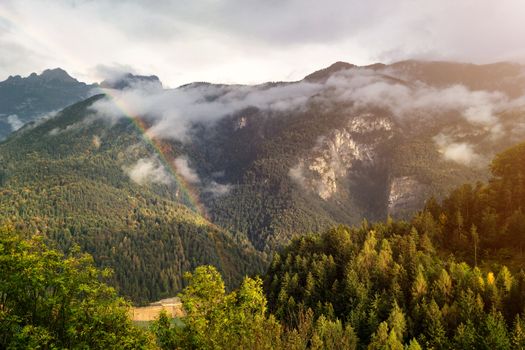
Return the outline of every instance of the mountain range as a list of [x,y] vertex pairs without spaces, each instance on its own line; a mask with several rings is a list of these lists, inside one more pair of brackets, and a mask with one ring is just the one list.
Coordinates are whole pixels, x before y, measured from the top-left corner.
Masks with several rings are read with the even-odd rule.
[[[232,287],[245,275],[263,271],[270,255],[299,234],[321,231],[336,224],[355,224],[364,219],[375,221],[391,216],[405,218],[421,208],[431,195],[439,199],[459,184],[488,179],[490,158],[496,153],[525,138],[524,66],[512,63],[481,65],[447,62],[404,61],[388,65],[380,64],[360,67],[341,61],[295,82],[274,82],[251,86],[196,83],[165,90],[157,77],[128,76],[96,85],[81,84],[61,70],[52,70],[26,78],[12,77],[0,84],[0,102],[4,135],[12,134],[0,144],[1,223],[45,235],[49,241],[66,251],[76,244],[93,255],[97,264],[115,269],[113,283],[136,302],[146,302],[173,294],[183,286],[182,272],[202,264],[216,264]],[[59,109],[53,116],[41,117]]]

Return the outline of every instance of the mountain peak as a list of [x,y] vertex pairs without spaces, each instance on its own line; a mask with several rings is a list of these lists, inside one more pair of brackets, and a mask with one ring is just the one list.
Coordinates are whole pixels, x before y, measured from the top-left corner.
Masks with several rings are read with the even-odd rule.
[[45,80],[55,80],[63,82],[77,82],[77,80],[72,77],[64,70],[60,68],[57,68],[53,69],[45,69],[39,77]]
[[337,61],[328,67],[317,71],[303,78],[308,81],[321,81],[326,80],[330,76],[335,73],[340,71],[357,67],[356,65],[346,62],[341,61]]

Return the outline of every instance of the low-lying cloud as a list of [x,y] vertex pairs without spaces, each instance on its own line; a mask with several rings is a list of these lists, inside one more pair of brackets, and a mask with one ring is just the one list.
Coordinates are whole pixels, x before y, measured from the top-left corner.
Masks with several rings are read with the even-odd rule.
[[216,183],[218,182],[212,180],[204,187],[203,191],[210,194],[214,196],[221,196],[226,194],[229,193],[232,188],[232,185],[228,184],[224,184]]
[[190,183],[195,184],[201,183],[200,179],[198,175],[195,170],[190,167],[189,164],[187,157],[183,156],[179,156],[181,157],[176,158],[174,162],[178,174],[182,176],[186,181]]
[[459,84],[441,88],[436,88],[420,82],[413,82],[407,83],[390,79],[374,71],[365,69],[350,69],[335,75],[328,79],[326,85],[334,89],[334,98],[338,101],[352,101],[355,107],[362,108],[372,107],[387,109],[397,118],[405,118],[412,116],[432,118],[440,117],[446,112],[454,111],[458,113],[468,122],[475,125],[493,126],[499,122],[496,114],[517,103],[517,101],[511,101],[504,93],[496,91],[473,91],[464,86]]
[[[414,123],[421,125],[430,121],[441,123],[444,116],[452,116],[467,125],[488,131],[484,141],[491,142],[504,138],[508,132],[502,123],[501,115],[507,110],[525,107],[525,98],[512,99],[502,92],[494,91],[472,90],[460,84],[442,87],[431,86],[419,81],[404,81],[401,74],[389,68],[379,71],[361,68],[352,68],[332,75],[324,82],[303,81],[292,83],[280,83],[252,86],[230,85],[215,85],[203,83],[195,83],[175,89],[165,89],[139,84],[123,90],[106,90],[112,98],[98,100],[91,107],[95,115],[113,122],[126,115],[141,116],[151,127],[147,130],[150,137],[188,142],[193,138],[191,131],[194,125],[199,124],[209,127],[221,119],[250,107],[255,107],[261,111],[260,115],[278,113],[284,116],[309,107],[310,103],[319,102],[327,111],[342,105],[348,110],[349,117],[356,111],[379,108],[387,111],[394,120],[407,124]],[[471,145],[452,140],[454,135],[448,135],[450,143],[437,143],[446,159],[471,165],[477,157]],[[202,182],[195,173],[189,172],[188,162],[180,159],[177,166],[189,182],[197,183]]]
[[191,167],[188,158],[185,156],[180,156],[175,159],[174,163],[178,174],[187,182],[194,185],[198,185],[203,193],[207,193],[213,196],[221,196],[227,194],[231,190],[232,186],[228,184],[222,184],[218,183],[214,180],[204,181],[199,177],[196,170]]
[[[354,108],[362,109],[373,108],[381,108],[390,112],[392,117],[413,129],[425,123],[443,124],[445,119],[452,116],[456,122],[463,122],[464,128],[471,131],[478,130],[478,136],[477,143],[489,144],[503,140],[509,137],[516,138],[515,132],[516,128],[509,128],[504,115],[507,111],[522,110],[525,106],[525,101],[523,97],[512,99],[502,92],[498,91],[471,90],[463,85],[458,84],[444,87],[433,87],[418,81],[407,83],[384,77],[371,70],[363,70],[351,69],[332,76],[325,84],[333,89],[333,99],[340,101],[352,101]],[[486,154],[482,155],[475,151],[476,145],[461,140],[464,130],[457,135],[453,132],[448,133],[441,130],[434,140],[444,159],[471,166],[484,166],[490,156]],[[395,78],[397,72],[389,71]]]
[[128,65],[117,64],[107,65],[103,64],[99,64],[94,67],[91,71],[91,75],[97,77],[99,81],[106,80],[104,81],[113,82],[117,81],[129,73],[134,74],[136,70],[132,66]]
[[300,162],[295,166],[289,169],[288,175],[292,180],[296,182],[303,187],[305,187],[306,183],[306,179],[304,175],[303,168],[303,164]]
[[15,131],[21,128],[24,124],[25,123],[21,120],[20,120],[18,116],[13,114],[14,115],[9,115],[7,118],[7,122],[10,126],[12,131]]
[[254,107],[265,110],[282,111],[301,108],[311,96],[323,89],[320,84],[302,82],[293,84],[286,84],[274,86],[221,86],[205,84],[196,84],[176,89],[154,89],[138,87],[122,91],[118,90],[106,90],[113,98],[100,100],[92,104],[92,109],[99,116],[113,120],[120,118],[126,115],[140,116],[152,123],[152,127],[148,131],[151,136],[184,141],[188,141],[188,130],[197,123],[212,124],[225,116],[249,107]]
[[476,153],[472,144],[465,142],[457,142],[453,141],[450,137],[444,134],[440,134],[433,138],[437,145],[439,150],[443,154],[444,159],[456,162],[457,163],[469,166],[472,165],[482,165],[484,157]]
[[152,127],[148,130],[151,136],[182,141],[189,141],[191,137],[188,132],[197,122],[209,126],[224,117],[250,107],[269,112],[283,112],[294,111],[304,108],[314,96],[328,106],[343,103],[351,104],[354,109],[381,108],[390,111],[393,117],[403,120],[414,118],[439,118],[449,112],[453,112],[469,124],[493,129],[496,137],[500,130],[498,114],[507,109],[525,105],[525,100],[521,99],[512,100],[502,92],[494,91],[473,91],[462,85],[456,85],[440,88],[430,86],[420,82],[405,82],[385,76],[383,73],[367,69],[358,68],[346,70],[332,76],[324,83],[302,81],[294,83],[270,84],[255,86],[192,84],[176,89],[163,89],[146,84],[123,90],[106,90],[113,98],[99,100],[93,104],[92,109],[98,115],[111,120],[116,120],[125,115],[139,116],[147,120]]
[[151,184],[167,184],[171,183],[171,179],[167,171],[157,158],[152,157],[150,158],[144,158],[140,159],[134,164],[130,166],[123,167],[123,169],[128,176],[129,176],[131,180],[140,185]]

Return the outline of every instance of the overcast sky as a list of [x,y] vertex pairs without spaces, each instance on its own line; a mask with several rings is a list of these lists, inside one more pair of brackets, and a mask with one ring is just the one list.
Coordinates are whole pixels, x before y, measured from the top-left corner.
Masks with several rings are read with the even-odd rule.
[[483,63],[505,60],[525,61],[525,0],[380,0],[376,1],[350,0],[135,0],[0,0],[0,81],[14,74],[27,75],[34,71],[39,72],[46,68],[61,67],[80,80],[89,82],[101,80],[108,70],[121,69],[143,74],[157,74],[167,86],[173,87],[193,81],[236,83],[252,83],[281,80],[295,80],[339,60],[362,65],[380,61],[385,63],[411,58],[444,59]]

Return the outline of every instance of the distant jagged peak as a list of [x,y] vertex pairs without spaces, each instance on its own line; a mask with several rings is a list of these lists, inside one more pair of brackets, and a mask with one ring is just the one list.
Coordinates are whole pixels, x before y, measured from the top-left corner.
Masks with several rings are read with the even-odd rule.
[[21,81],[23,78],[19,75],[11,75],[5,80],[8,82],[12,82]]
[[436,80],[444,79],[447,80],[453,77],[460,79],[464,79],[471,80],[476,78],[481,79],[499,79],[519,76],[523,74],[525,67],[521,63],[503,61],[485,64],[479,64],[467,62],[436,60],[421,60],[411,59],[392,63],[383,67],[416,75],[423,75],[427,77],[431,77]]
[[131,88],[138,86],[142,86],[146,85],[151,88],[158,88],[162,89],[163,87],[162,83],[159,78],[155,75],[151,75],[147,76],[143,75],[136,75],[128,72],[126,73],[122,73],[106,79],[100,83],[100,87],[110,89],[114,89],[123,90]]
[[386,68],[387,66],[386,64],[382,63],[375,63],[373,64],[369,64],[371,65],[364,66],[364,68],[374,70],[381,70]]
[[52,69],[45,69],[40,75],[34,72],[26,77],[22,77],[19,75],[9,76],[6,81],[13,83],[21,83],[25,81],[32,82],[37,82],[44,81],[48,82],[51,81],[55,81],[65,83],[79,83],[79,81],[68,74],[64,69],[60,68],[56,68]]
[[405,59],[407,60],[396,61],[388,65],[391,66],[427,66],[450,67],[469,67],[471,68],[476,67],[484,69],[498,67],[514,67],[523,66],[519,63],[510,61],[500,61],[488,63],[476,63],[460,61],[446,60],[420,59]]

